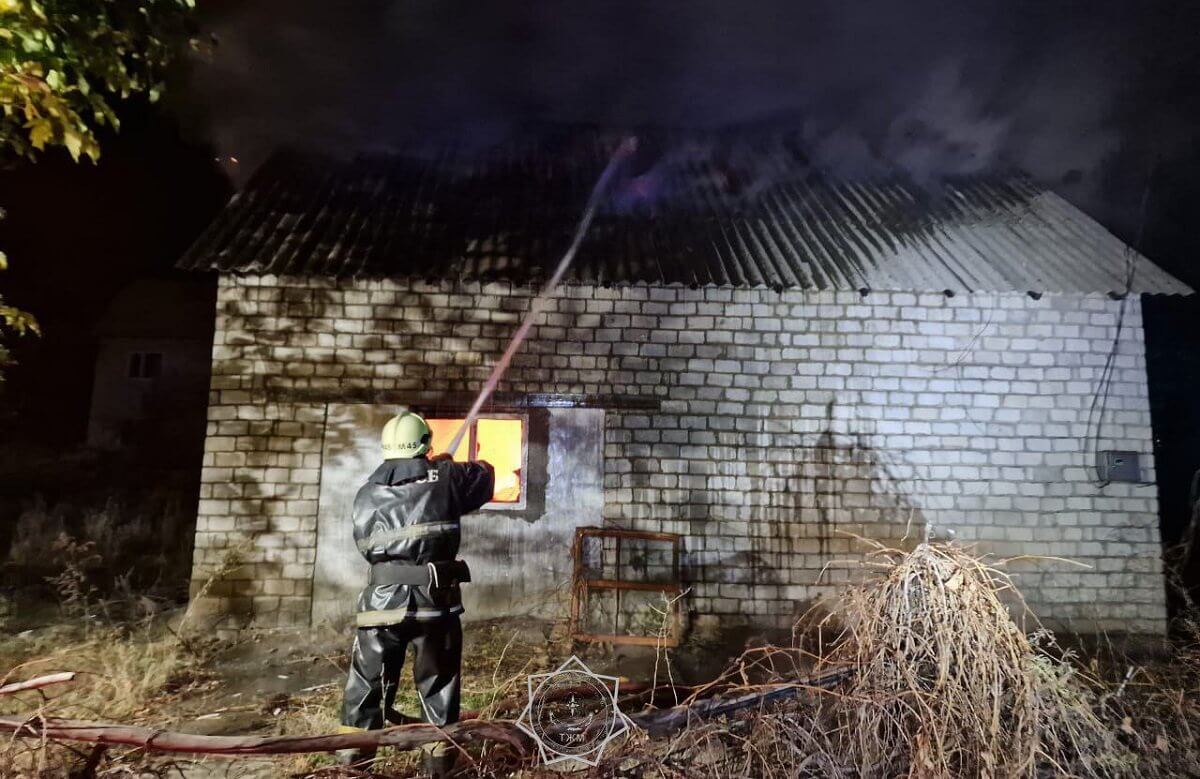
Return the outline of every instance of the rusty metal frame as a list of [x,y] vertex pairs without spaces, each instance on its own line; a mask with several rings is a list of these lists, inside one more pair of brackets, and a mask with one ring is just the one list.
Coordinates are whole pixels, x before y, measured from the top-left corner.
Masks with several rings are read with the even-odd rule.
[[[680,577],[680,558],[682,537],[676,534],[595,527],[581,527],[576,529],[572,552],[574,565],[570,626],[571,637],[578,641],[603,642],[624,645],[675,647],[681,642],[682,622],[682,609],[678,596],[683,592]],[[669,633],[665,636],[647,636],[593,633],[584,631],[581,624],[591,592],[597,590],[616,592],[617,608],[614,619],[620,614],[620,596],[623,591],[660,592],[673,601]],[[588,579],[584,577],[583,548],[586,538],[615,538],[617,563],[619,576],[621,542],[626,539],[666,542],[672,546],[672,573],[670,582],[645,582],[620,579]]]

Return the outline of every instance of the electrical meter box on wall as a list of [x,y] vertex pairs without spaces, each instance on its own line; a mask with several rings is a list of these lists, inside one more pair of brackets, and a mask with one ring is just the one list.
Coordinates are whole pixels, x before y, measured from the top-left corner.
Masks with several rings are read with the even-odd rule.
[[1109,450],[1100,452],[1098,467],[1101,480],[1109,482],[1141,482],[1141,475],[1139,457],[1138,452]]

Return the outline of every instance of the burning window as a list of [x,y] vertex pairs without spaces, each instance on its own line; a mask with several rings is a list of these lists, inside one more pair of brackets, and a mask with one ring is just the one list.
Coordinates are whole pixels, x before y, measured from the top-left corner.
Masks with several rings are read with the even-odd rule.
[[[476,419],[453,457],[457,462],[486,461],[494,467],[496,480],[493,503],[516,507],[524,503],[525,431],[525,420],[520,418],[493,417]],[[465,420],[461,418],[435,418],[427,420],[432,430],[432,457],[444,452]]]

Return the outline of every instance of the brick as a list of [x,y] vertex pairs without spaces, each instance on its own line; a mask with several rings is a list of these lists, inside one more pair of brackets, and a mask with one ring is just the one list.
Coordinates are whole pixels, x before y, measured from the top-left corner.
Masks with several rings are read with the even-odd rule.
[[[1024,583],[1026,600],[1048,621],[1162,628],[1163,614],[1155,498],[1111,487],[1101,496],[1090,485],[1089,455],[1081,450],[1092,392],[1108,353],[1117,304],[1101,296],[1048,295],[1035,302],[1020,294],[873,293],[661,288],[639,285],[601,289],[571,284],[509,370],[503,391],[630,394],[658,400],[655,413],[609,413],[606,427],[604,516],[629,527],[686,531],[693,608],[786,625],[796,602],[849,579],[854,568],[834,565],[818,587],[812,584],[830,560],[856,553],[833,527],[898,540],[910,518],[957,530],[987,552],[1067,555],[1093,566],[1092,580],[1072,570],[1041,572]],[[220,606],[266,625],[302,624],[310,609],[324,417],[324,403],[267,402],[296,390],[458,392],[481,381],[527,306],[531,289],[504,285],[225,276],[220,280],[214,367],[195,554],[197,580],[246,534],[258,534],[256,584],[225,587]],[[1133,301],[1110,393],[1109,446],[1144,451],[1152,473],[1140,306]]]

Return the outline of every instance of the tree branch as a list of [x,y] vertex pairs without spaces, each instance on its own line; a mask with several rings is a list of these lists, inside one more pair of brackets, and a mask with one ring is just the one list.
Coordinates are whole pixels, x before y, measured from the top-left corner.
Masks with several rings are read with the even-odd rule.
[[[400,749],[413,749],[435,742],[458,744],[482,741],[498,741],[509,745],[522,754],[527,754],[531,743],[529,737],[508,720],[468,720],[441,727],[422,723],[346,734],[311,736],[216,736],[194,735],[148,728],[34,716],[25,718],[0,717],[0,730],[18,737],[140,747],[165,752],[235,756],[327,752],[388,746]],[[850,674],[848,670],[840,670],[800,683],[774,685],[730,698],[711,698],[688,705],[639,713],[630,718],[634,724],[654,735],[679,729],[696,720],[719,716],[795,697],[804,692],[836,686]],[[42,677],[19,685],[45,684],[52,677]]]
[[76,677],[76,672],[63,672],[35,678],[21,682],[12,683],[0,687],[0,696],[36,689],[55,684],[72,681]]
[[162,752],[226,755],[230,756],[321,752],[389,746],[409,750],[434,742],[466,743],[484,740],[501,741],[524,753],[529,742],[527,738],[509,721],[466,721],[442,727],[422,723],[385,729],[334,735],[308,736],[212,736],[187,734],[142,727],[40,717],[28,718],[0,717],[0,729],[19,737],[141,747]]

